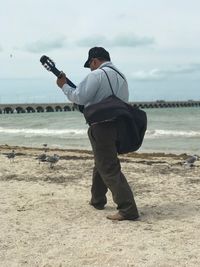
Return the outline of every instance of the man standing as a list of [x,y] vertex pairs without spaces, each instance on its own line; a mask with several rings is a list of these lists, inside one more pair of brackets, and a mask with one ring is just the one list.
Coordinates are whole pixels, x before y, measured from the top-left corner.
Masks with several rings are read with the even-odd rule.
[[[109,188],[112,194],[113,200],[117,205],[118,212],[116,214],[107,216],[108,219],[121,221],[124,220],[135,220],[139,217],[138,212],[131,189],[125,177],[121,171],[121,168],[117,153],[117,149],[116,145],[117,141],[117,122],[114,120],[109,120],[89,125],[88,134],[94,154],[94,159],[95,163],[93,171],[93,175],[91,191],[91,198],[90,205],[99,210],[103,209],[107,202],[106,194]],[[83,67],[90,68],[91,72],[75,89],[69,86],[65,74],[60,78],[57,79],[57,84],[62,90],[69,100],[79,105],[84,105],[85,107],[97,103],[111,95],[112,93],[109,81],[116,96],[127,103],[129,94],[127,81],[123,74],[112,64],[109,53],[103,47],[94,47],[89,50],[87,62],[86,61]]]

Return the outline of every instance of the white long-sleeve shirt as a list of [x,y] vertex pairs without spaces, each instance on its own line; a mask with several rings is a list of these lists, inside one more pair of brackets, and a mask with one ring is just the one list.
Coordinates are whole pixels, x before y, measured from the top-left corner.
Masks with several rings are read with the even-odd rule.
[[126,79],[122,73],[123,79],[117,72],[107,66],[109,66],[114,68],[118,71],[116,67],[110,61],[102,63],[99,68],[95,70],[90,72],[80,84],[75,88],[70,87],[67,83],[63,85],[62,89],[64,93],[71,102],[81,105],[88,106],[99,102],[105,98],[111,95],[112,93],[107,76],[101,68],[105,70],[108,75],[115,95],[119,98],[126,102],[128,102],[129,93],[128,89],[128,85]]

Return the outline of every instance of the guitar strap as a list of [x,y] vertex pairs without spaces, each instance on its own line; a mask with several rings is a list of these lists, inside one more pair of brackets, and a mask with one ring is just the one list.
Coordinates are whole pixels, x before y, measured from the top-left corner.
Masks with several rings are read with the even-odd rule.
[[[99,69],[102,69],[107,77],[109,83],[112,93],[112,95],[115,95],[113,89],[112,84],[111,86],[111,82],[107,73],[104,69],[103,67]],[[114,68],[109,66],[105,66],[115,71],[116,72],[126,81],[123,75],[118,71]]]
[[[106,66],[106,67],[111,69],[118,73],[125,81],[125,78],[119,71],[114,68],[110,66]],[[102,67],[101,69],[103,69]]]

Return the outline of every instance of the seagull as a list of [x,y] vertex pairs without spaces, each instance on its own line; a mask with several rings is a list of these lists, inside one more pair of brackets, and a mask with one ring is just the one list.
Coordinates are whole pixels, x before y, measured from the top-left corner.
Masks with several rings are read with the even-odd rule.
[[189,167],[189,168],[193,167],[195,162],[199,159],[199,156],[198,155],[195,155],[188,157],[185,161],[184,163],[185,167]]
[[16,155],[14,150],[12,150],[12,152],[5,154],[8,159],[10,159],[10,162],[12,160],[13,162]]
[[38,159],[40,165],[40,162],[45,162],[47,157],[48,156],[44,153],[43,153],[39,155],[35,158]]
[[47,144],[43,144],[45,154],[47,152],[48,150]]
[[54,156],[47,156],[46,161],[47,162],[51,163],[50,164],[50,168],[53,168],[55,164],[59,161],[60,157],[56,154],[52,155]]

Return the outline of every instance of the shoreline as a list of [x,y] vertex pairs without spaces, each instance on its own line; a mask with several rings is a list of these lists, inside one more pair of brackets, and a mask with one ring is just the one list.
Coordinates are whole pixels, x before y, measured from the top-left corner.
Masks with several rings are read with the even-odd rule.
[[[165,157],[180,158],[184,159],[188,157],[191,154],[186,153],[182,153],[176,152],[178,153],[172,152],[174,153],[155,152],[132,152],[118,156],[121,157],[128,157],[143,158],[148,157],[146,158],[157,157]],[[25,151],[34,152],[44,151],[44,148],[38,147],[19,146],[17,145],[6,145],[8,144],[2,145],[0,143],[0,151],[2,150],[3,152],[8,150],[14,150],[19,151],[16,153],[21,153],[21,151]],[[73,153],[79,153],[88,154],[92,155],[93,153],[91,149],[75,149],[67,148],[66,149],[58,148],[48,147],[48,151],[51,152],[60,152],[63,154],[68,152]]]

